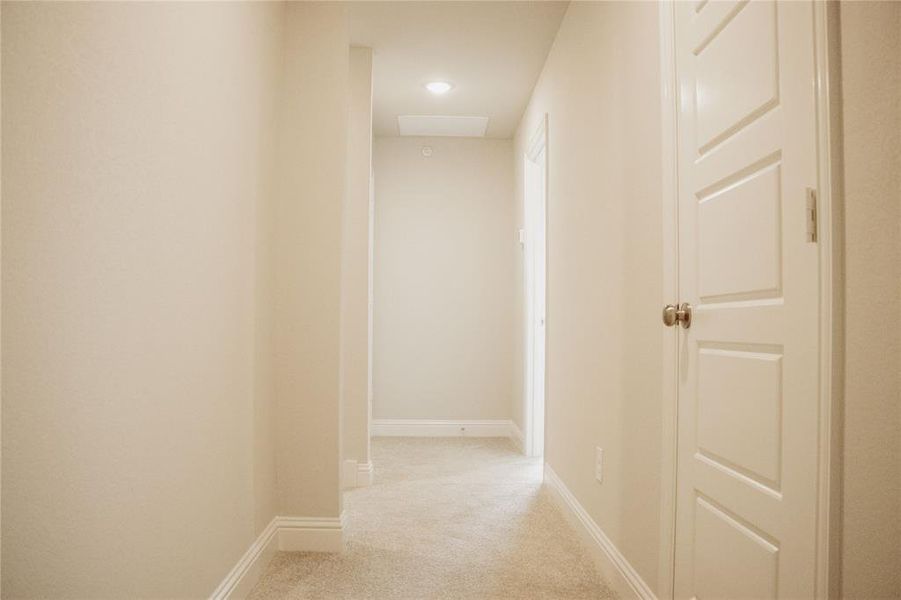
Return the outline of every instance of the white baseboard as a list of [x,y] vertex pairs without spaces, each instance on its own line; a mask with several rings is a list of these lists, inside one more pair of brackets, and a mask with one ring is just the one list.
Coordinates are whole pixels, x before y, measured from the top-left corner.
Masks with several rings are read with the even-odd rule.
[[524,436],[522,432],[515,422],[511,420],[510,423],[510,429],[509,436],[516,449],[525,454],[526,453]]
[[341,518],[319,518],[279,517],[279,550],[291,552],[299,551],[318,552],[340,552],[344,549],[343,530],[343,513]]
[[343,514],[341,518],[317,518],[275,517],[252,544],[234,567],[211,595],[211,600],[237,600],[246,598],[262,576],[269,563],[278,551],[339,552],[343,550]]
[[372,436],[380,437],[509,437],[511,433],[511,420],[433,420],[411,419],[375,419],[372,424]]
[[371,485],[373,481],[374,468],[372,462],[365,463],[357,463],[356,484],[357,487],[363,487]]
[[356,460],[347,459],[343,462],[342,483],[344,489],[351,489],[357,487],[363,487],[371,485],[373,478],[373,466],[371,462],[365,463],[361,463]]
[[211,600],[242,599],[247,597],[262,575],[265,569],[279,548],[277,516],[275,517],[257,538],[231,571],[210,596]]
[[633,567],[585,510],[575,497],[547,463],[544,465],[544,481],[569,522],[574,526],[580,535],[587,543],[598,566],[607,581],[618,595],[625,598],[632,597],[644,600],[656,600],[654,593]]

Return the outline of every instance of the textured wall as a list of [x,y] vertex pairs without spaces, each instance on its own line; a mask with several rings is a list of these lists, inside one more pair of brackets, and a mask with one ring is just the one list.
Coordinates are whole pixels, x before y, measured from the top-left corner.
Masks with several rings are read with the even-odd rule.
[[897,598],[901,587],[901,389],[901,2],[846,2],[841,4],[841,23],[845,205],[845,334],[846,338],[844,468],[843,596],[847,598]]
[[[452,138],[387,138],[376,138],[374,149],[375,205],[375,258],[373,418],[466,419],[506,419],[510,417],[513,322],[512,318],[514,253],[518,252],[513,221],[511,141]],[[433,147],[432,157],[424,157],[420,151],[424,145]]]
[[307,517],[339,517],[341,510],[340,475],[340,338],[342,214],[347,174],[346,168],[349,54],[345,8],[339,3],[289,2],[284,22],[286,45],[280,128],[280,165],[274,229],[274,310],[275,384],[277,403],[277,459],[280,514]]
[[350,107],[348,128],[347,179],[348,185],[343,214],[342,282],[341,299],[342,305],[341,346],[342,394],[342,442],[343,458],[365,463],[369,462],[369,287],[370,248],[369,214],[372,150],[372,49],[353,46],[350,50]]
[[281,63],[281,4],[3,3],[2,43],[3,269],[3,583],[3,597],[201,597],[210,594],[274,513],[273,463],[267,374],[256,368],[265,350],[266,293],[255,284],[266,277],[257,247],[267,223],[278,71]]
[[[522,158],[526,144],[543,117],[548,113],[548,231],[546,460],[648,584],[655,589],[658,569],[662,356],[659,313],[662,294],[661,151],[658,16],[656,4],[620,2],[594,3],[571,3],[517,132],[514,152],[519,218],[522,223]],[[594,479],[595,446],[604,448],[605,474],[603,486]],[[523,398],[519,396],[514,414],[521,415]]]

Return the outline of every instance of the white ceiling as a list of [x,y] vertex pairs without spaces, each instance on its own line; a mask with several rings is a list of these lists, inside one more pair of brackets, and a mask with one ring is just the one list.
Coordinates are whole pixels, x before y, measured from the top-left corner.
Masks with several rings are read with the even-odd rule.
[[[351,44],[374,48],[373,128],[376,136],[398,136],[397,115],[486,116],[490,118],[486,137],[499,138],[512,137],[542,67],[568,3],[553,1],[516,2],[500,1],[464,2],[458,1],[402,2],[351,2],[348,9]],[[442,96],[431,95],[422,85],[435,80],[449,81],[456,87]]]

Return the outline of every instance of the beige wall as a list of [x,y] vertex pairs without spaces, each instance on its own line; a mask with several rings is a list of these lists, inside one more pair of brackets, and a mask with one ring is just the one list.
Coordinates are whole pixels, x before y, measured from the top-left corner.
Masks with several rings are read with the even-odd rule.
[[[0,532],[2,532],[2,401],[0,401]],[[2,594],[2,543],[0,543],[0,594]],[[0,3],[0,32],[2,32],[2,3]],[[0,161],[0,182],[2,182],[2,161]],[[2,368],[0,368],[0,389],[2,389]],[[2,100],[0,100],[0,115],[2,115]],[[2,47],[2,33],[0,33],[0,47]],[[0,139],[2,139],[2,125],[0,125]],[[2,364],[2,350],[0,350],[0,364]],[[0,233],[0,246],[2,246],[2,233]],[[0,292],[0,305],[2,305],[2,292]],[[2,289],[2,277],[0,277],[0,289]],[[0,232],[2,232],[2,222],[0,222]],[[2,339],[2,331],[0,331],[0,339]],[[0,192],[0,198],[2,198],[2,192]],[[2,314],[2,308],[0,308],[0,314]],[[2,398],[2,392],[0,392],[0,398]],[[2,68],[0,68],[0,73],[2,73]],[[2,89],[2,84],[0,84],[0,89]],[[0,150],[0,155],[2,155],[2,150]],[[2,318],[0,318],[0,323],[2,323]],[[1,215],[3,210],[0,210]]]
[[348,188],[345,200],[343,221],[341,358],[342,382],[342,442],[343,458],[365,463],[369,463],[369,243],[369,211],[372,149],[372,52],[370,48],[350,47],[350,102],[347,161],[348,169]]
[[274,304],[275,386],[277,401],[277,450],[279,510],[284,515],[311,517],[337,517],[341,514],[340,467],[340,354],[342,209],[346,185],[346,167],[349,55],[346,19],[341,3],[288,3],[285,18],[286,54],[280,128],[280,176],[274,218]]
[[[659,325],[645,316],[659,311],[660,255],[658,77],[655,6],[617,3],[572,3],[516,136],[514,155],[518,223],[522,223],[522,157],[525,143],[546,111],[549,115],[549,211],[547,460],[652,589],[657,585],[660,402]],[[841,44],[845,199],[845,425],[842,592],[848,598],[896,598],[901,585],[901,355],[901,38],[901,3],[853,2],[841,4]],[[594,445],[605,447],[605,484],[596,484],[592,475]],[[523,410],[521,373],[515,372],[513,418],[520,423]],[[514,366],[521,371],[522,327],[517,327]],[[606,322],[594,307],[601,305],[620,318]],[[521,323],[522,303],[517,297],[517,323]],[[625,62],[620,48],[634,48]],[[523,286],[518,263],[517,288]]]
[[[662,295],[661,152],[658,23],[657,6],[652,3],[611,2],[607,3],[571,3],[517,133],[514,152],[520,225],[522,216],[522,158],[526,142],[548,112],[548,274],[546,460],[652,589],[658,586],[662,339],[658,317]],[[595,446],[605,449],[605,479],[602,485],[593,478]]]
[[275,512],[269,376],[259,367],[266,343],[266,291],[255,284],[265,277],[262,239],[267,217],[283,7],[276,4],[226,4],[4,3],[2,27],[3,281],[3,584],[3,597],[201,597],[210,594]]
[[[450,419],[506,419],[510,417],[513,325],[512,317],[514,252],[519,252],[514,233],[512,145],[509,140],[446,138],[377,138],[374,147],[375,207],[374,337],[373,418]],[[427,144],[434,152],[426,159],[420,151]]]
[[343,6],[317,3],[3,4],[3,170],[14,175],[3,179],[3,413],[3,593],[4,597],[202,597],[214,589],[274,515],[332,517],[340,515],[340,321],[342,210],[347,174],[348,44]]
[[845,378],[843,596],[849,598],[897,598],[901,587],[901,387],[901,3],[849,2],[841,4],[841,23],[845,206],[845,308]]

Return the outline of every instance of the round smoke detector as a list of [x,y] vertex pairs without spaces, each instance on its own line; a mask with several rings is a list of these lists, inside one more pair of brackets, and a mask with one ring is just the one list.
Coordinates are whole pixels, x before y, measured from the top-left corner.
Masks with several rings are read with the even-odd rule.
[[421,152],[424,157],[430,157],[432,154],[432,147],[430,146],[423,146]]

